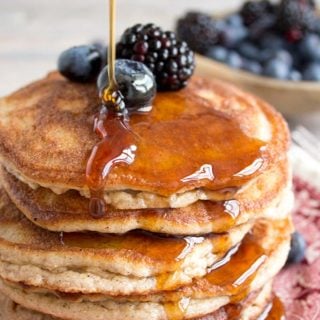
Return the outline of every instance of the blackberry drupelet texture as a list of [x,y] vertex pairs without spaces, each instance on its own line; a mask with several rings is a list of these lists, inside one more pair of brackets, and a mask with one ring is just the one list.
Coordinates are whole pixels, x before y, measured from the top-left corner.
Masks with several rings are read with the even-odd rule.
[[316,28],[315,24],[317,19],[315,14],[314,3],[309,1],[299,0],[282,0],[279,6],[277,17],[277,26],[278,30],[285,34],[286,37],[289,41],[294,42],[300,40],[304,36],[305,32],[312,30]]
[[187,41],[191,49],[195,51],[195,52],[204,53],[214,45],[218,42],[218,34],[219,32],[215,21],[211,16],[204,13],[190,11],[192,12],[189,12],[178,20],[176,28],[178,38],[184,41]]
[[275,10],[275,6],[268,1],[249,1],[245,2],[240,11],[240,13],[243,19],[244,24],[248,26],[249,26],[254,23],[255,23],[266,15],[268,15],[273,14]]
[[192,75],[195,67],[194,60],[194,54],[189,48],[186,42],[177,40],[175,33],[168,31],[164,31],[159,27],[153,24],[138,24],[125,31],[117,45],[117,58],[124,59],[128,59],[143,62],[153,73],[156,79],[158,90],[162,91],[169,90],[177,90],[186,86],[188,80]]

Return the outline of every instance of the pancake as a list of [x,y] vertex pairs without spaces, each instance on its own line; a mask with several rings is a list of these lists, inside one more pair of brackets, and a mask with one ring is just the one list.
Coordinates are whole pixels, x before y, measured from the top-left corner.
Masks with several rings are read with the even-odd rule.
[[40,287],[25,286],[24,284],[4,281],[0,281],[0,291],[17,303],[27,308],[62,318],[66,318],[70,320],[85,320],[89,319],[102,320],[109,318],[113,320],[121,320],[125,319],[138,320],[147,318],[153,320],[159,320],[170,319],[173,314],[177,319],[177,313],[180,312],[181,319],[191,319],[209,314],[230,303],[240,301],[250,293],[259,290],[270,281],[285,263],[290,245],[291,224],[289,220],[281,220],[277,222],[272,222],[265,220],[257,222],[251,234],[246,236],[238,251],[226,260],[225,264],[216,268],[213,266],[211,271],[204,277],[195,279],[191,285],[185,286],[171,292],[164,292],[148,295],[110,297],[98,294],[85,295],[77,293],[73,294],[68,294]]
[[61,319],[55,318],[51,316],[36,312],[25,308],[15,303],[4,295],[0,294],[0,319],[3,320],[63,320]]
[[[130,127],[135,136],[136,154],[134,162],[130,165],[119,165],[112,169],[104,183],[104,197],[107,203],[117,204],[126,202],[134,208],[181,207],[200,200],[215,200],[230,189],[239,188],[286,156],[289,137],[287,127],[282,117],[268,105],[260,100],[231,86],[214,80],[210,81],[194,76],[185,89],[175,92],[157,93],[152,111],[146,114],[135,114],[130,117]],[[70,189],[80,191],[82,195],[89,197],[89,189],[85,174],[86,164],[91,151],[98,141],[98,136],[92,131],[94,115],[97,111],[99,102],[95,86],[70,82],[57,73],[51,73],[49,76],[18,91],[0,101],[0,160],[7,170],[32,187],[42,186],[50,189],[57,193],[63,193]]]
[[67,292],[79,292],[90,293],[97,292],[111,295],[139,293],[139,294],[162,290],[170,290],[191,282],[194,277],[202,276],[207,273],[207,268],[220,259],[232,248],[237,245],[251,228],[252,224],[244,224],[232,229],[228,233],[207,235],[199,237],[194,236],[182,237],[169,237],[138,231],[132,232],[122,235],[117,235],[90,233],[55,233],[44,230],[34,225],[22,215],[9,199],[2,189],[0,192],[0,274],[3,278],[14,281],[22,281],[27,284],[48,287]]
[[[258,318],[263,315],[268,315],[272,306],[273,301],[272,288],[271,282],[265,285],[261,290],[250,293],[244,300],[236,304],[230,304],[223,307],[211,314],[200,317],[195,318],[192,320],[258,320],[266,320],[266,317]],[[281,320],[279,319],[273,319],[276,320]]]
[[266,171],[248,184],[246,188],[239,191],[229,200],[217,202],[205,201],[199,201],[189,206],[182,208],[124,210],[118,210],[109,206],[104,216],[97,220],[89,213],[89,199],[83,197],[76,191],[69,191],[59,196],[50,190],[42,187],[32,189],[9,173],[4,169],[0,171],[3,186],[13,202],[26,216],[31,221],[43,228],[53,231],[75,232],[80,231],[90,231],[114,233],[123,233],[136,229],[141,229],[153,232],[180,235],[199,235],[213,232],[218,233],[227,232],[231,228],[248,222],[261,217],[278,218],[289,211],[293,204],[293,198],[291,188],[291,175],[288,171],[288,161],[283,161],[276,167]]
[[[261,291],[252,293],[249,297],[242,302],[236,305],[229,305],[220,309],[212,314],[201,317],[194,318],[194,320],[230,320],[228,315],[237,313],[237,320],[256,320],[258,316],[262,313],[270,300],[271,292],[271,283],[264,286],[264,287]],[[27,309],[15,303],[0,293],[0,316],[1,320],[59,320],[57,318],[41,313]],[[113,320],[104,318],[104,320]]]

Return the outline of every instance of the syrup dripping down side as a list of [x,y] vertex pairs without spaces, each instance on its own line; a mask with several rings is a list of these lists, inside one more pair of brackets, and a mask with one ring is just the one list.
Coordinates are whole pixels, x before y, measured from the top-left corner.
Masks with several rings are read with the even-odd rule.
[[[164,309],[169,320],[180,320],[185,319],[185,315],[189,304],[188,295],[192,295],[198,292],[201,293],[204,289],[207,294],[214,296],[221,296],[226,295],[230,296],[230,304],[234,306],[239,303],[248,296],[250,289],[250,285],[255,278],[258,271],[267,258],[265,250],[258,244],[256,239],[251,235],[247,235],[240,245],[237,245],[230,249],[222,259],[218,261],[209,269],[209,273],[202,278],[196,279],[187,291],[188,294],[184,296],[173,294],[174,301],[164,303]],[[238,319],[231,317],[235,316],[238,310],[231,308],[228,312],[230,311],[230,319]]]
[[274,295],[271,302],[269,303],[263,312],[258,319],[259,320],[286,320],[285,309],[280,299],[275,295]]
[[99,218],[105,215],[106,206],[103,194],[103,189],[105,180],[111,170],[115,165],[122,164],[128,165],[134,162],[136,147],[133,136],[129,129],[129,119],[126,113],[122,95],[119,90],[115,75],[115,57],[116,53],[115,44],[115,0],[109,0],[109,37],[108,62],[108,72],[109,84],[102,94],[102,105],[99,114],[95,116],[94,123],[94,131],[100,137],[101,141],[93,148],[86,167],[86,176],[87,184],[90,190],[90,200],[89,211],[94,218]]
[[95,121],[95,132],[100,136],[101,140],[97,145],[95,145],[92,151],[87,164],[86,173],[87,183],[90,189],[90,193],[91,197],[90,202],[90,212],[93,217],[98,218],[104,216],[106,208],[103,196],[103,189],[105,180],[111,170],[115,165],[122,164],[130,165],[135,159],[135,155],[136,147],[133,135],[129,129],[129,120],[125,117],[110,113],[104,107],[96,118]]

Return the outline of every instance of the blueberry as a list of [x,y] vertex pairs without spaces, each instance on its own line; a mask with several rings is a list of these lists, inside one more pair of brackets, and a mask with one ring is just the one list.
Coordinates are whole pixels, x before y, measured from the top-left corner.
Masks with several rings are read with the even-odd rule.
[[235,68],[242,68],[243,64],[243,60],[241,56],[237,52],[233,51],[231,51],[227,56],[226,61],[225,61],[230,67]]
[[294,232],[291,237],[291,246],[289,254],[287,260],[286,264],[300,263],[304,259],[304,255],[306,247],[306,243],[303,237],[300,233],[296,232]]
[[303,79],[309,81],[320,81],[320,63],[311,63],[304,69],[303,74]]
[[94,41],[90,44],[93,45],[98,50],[101,56],[102,60],[102,66],[103,66],[108,63],[107,62],[108,47],[101,41],[98,40]]
[[262,67],[260,63],[255,61],[247,60],[245,60],[242,68],[245,70],[255,74],[261,74],[262,70]]
[[62,75],[71,80],[77,82],[88,82],[96,79],[97,76],[102,67],[103,63],[103,59],[101,54],[97,47],[93,45],[83,45],[79,46],[73,47],[61,53],[58,60],[58,69]]
[[228,15],[230,16],[226,17],[225,22],[229,25],[235,27],[243,27],[243,20],[240,14],[234,13],[236,14]]
[[261,49],[274,49],[276,50],[283,49],[286,47],[286,43],[283,37],[273,33],[266,33],[260,39],[259,41],[259,45]]
[[206,55],[207,56],[211,58],[220,62],[225,62],[227,58],[229,50],[221,46],[215,46],[211,48],[210,48]]
[[291,70],[289,75],[288,79],[292,81],[301,81],[302,79],[302,74],[297,70]]
[[234,27],[234,26],[227,25],[221,32],[220,35],[220,40],[221,44],[228,48],[233,48],[239,43],[247,36],[248,32],[247,28],[243,26]]
[[263,74],[267,76],[283,80],[288,78],[290,70],[289,66],[283,61],[279,59],[270,59],[266,64],[263,71]]
[[[143,63],[135,61],[123,59],[116,60],[115,73],[116,71],[116,79],[119,85],[119,89],[123,95],[126,108],[130,111],[141,110],[144,108],[149,108],[156,93],[156,83],[153,74]],[[108,85],[108,67],[106,66],[101,72],[98,78],[97,84],[100,94]]]
[[238,50],[240,54],[249,59],[254,60],[258,60],[260,51],[259,48],[252,43],[248,41],[243,41],[245,42],[242,42],[238,45],[237,50]]
[[298,69],[300,70],[302,65],[304,64],[304,63],[303,59],[301,55],[297,49],[292,49],[294,50],[290,51],[292,56],[293,62],[293,66]]
[[314,32],[316,32],[319,36],[320,34],[320,18],[318,17],[317,17],[315,22],[314,23]]
[[222,20],[217,20],[216,23],[215,27],[218,33],[222,32],[227,26],[227,22],[226,21],[221,19]]
[[280,50],[276,52],[274,56],[275,59],[278,59],[282,61],[288,65],[290,67],[292,66],[293,62],[293,58],[291,54],[286,50]]
[[303,39],[300,44],[299,47],[299,51],[302,57],[307,60],[312,61],[316,60],[320,61],[320,38],[318,35],[314,34],[307,34]]
[[287,64],[289,67],[292,66],[293,62],[293,58],[291,54],[286,50],[282,49],[278,50],[272,49],[268,48],[270,49],[264,49],[260,50],[258,57],[257,55],[257,60],[262,63],[266,63],[269,61],[274,59],[279,60]]
[[267,62],[272,59],[275,55],[275,50],[273,49],[265,49],[261,50],[257,59],[259,62],[263,63]]

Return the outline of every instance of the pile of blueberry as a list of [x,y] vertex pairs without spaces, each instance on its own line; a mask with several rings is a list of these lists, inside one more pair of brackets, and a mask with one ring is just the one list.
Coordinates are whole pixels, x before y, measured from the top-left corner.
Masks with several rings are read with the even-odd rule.
[[177,34],[179,38],[187,42],[190,48],[199,53],[213,59],[226,64],[233,68],[242,69],[257,74],[284,80],[298,81],[302,80],[311,81],[320,81],[320,18],[316,13],[316,7],[313,0],[283,0],[276,4],[272,3],[268,0],[246,2],[238,12],[221,19],[215,19],[209,15],[198,12],[190,12],[177,21]]

